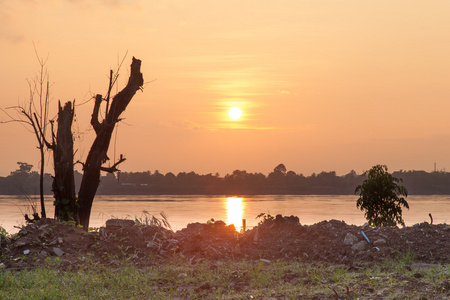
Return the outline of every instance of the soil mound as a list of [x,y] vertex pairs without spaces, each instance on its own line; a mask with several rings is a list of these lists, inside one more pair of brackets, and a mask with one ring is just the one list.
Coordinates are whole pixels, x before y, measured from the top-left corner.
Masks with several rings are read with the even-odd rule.
[[0,237],[0,268],[20,269],[34,267],[45,262],[59,261],[61,267],[74,268],[82,267],[86,262],[99,263],[107,265],[120,264],[121,260],[127,260],[139,267],[178,257],[191,260],[200,259],[220,260],[239,259],[299,259],[306,262],[324,262],[354,266],[379,262],[389,258],[395,258],[405,255],[415,256],[415,261],[448,264],[450,259],[450,225],[444,224],[431,225],[426,223],[404,228],[390,227],[377,229],[366,226],[359,227],[335,220],[325,221],[312,225],[301,225],[298,218],[294,216],[286,217],[279,215],[273,220],[267,221],[244,233],[237,233],[233,225],[228,226],[222,221],[207,223],[194,223],[179,231],[173,232],[159,226],[137,225],[131,220],[110,220],[97,232],[86,232],[72,225],[62,224],[52,219],[44,219],[26,226],[14,238]]

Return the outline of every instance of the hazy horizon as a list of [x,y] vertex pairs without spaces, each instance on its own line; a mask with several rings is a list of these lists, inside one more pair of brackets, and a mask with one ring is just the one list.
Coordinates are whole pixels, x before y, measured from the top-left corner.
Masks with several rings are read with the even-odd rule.
[[[157,170],[163,173],[195,172],[199,174],[218,173],[222,176],[237,169],[266,174],[280,163],[296,173],[308,174],[334,171],[340,176],[354,170],[359,174],[377,164],[386,164],[391,172],[401,170],[435,170],[444,170],[450,166],[450,58],[450,23],[448,17],[450,2],[446,1],[327,1],[216,1],[206,2],[193,0],[152,2],[140,0],[90,1],[84,0],[0,1],[0,55],[2,91],[0,107],[4,108],[26,102],[29,96],[28,82],[39,70],[33,43],[41,57],[48,58],[46,66],[50,75],[52,104],[51,116],[55,116],[58,103],[76,99],[75,144],[77,160],[85,160],[94,135],[89,123],[95,94],[107,94],[109,68],[115,69],[127,52],[119,77],[119,90],[126,84],[132,55],[141,60],[145,91],[136,94],[126,111],[110,147],[109,156],[112,160],[122,154],[128,159],[119,167],[123,172]],[[17,167],[16,162],[26,162],[38,167],[39,155],[34,136],[19,124],[0,124],[1,148],[0,176],[6,176]],[[231,106],[242,109],[242,117],[234,121],[227,115]],[[47,172],[52,173],[52,163],[46,163]]]
[[[149,172],[152,174],[158,172],[161,174],[165,175],[169,173],[176,175],[180,173],[188,173],[193,172],[198,175],[206,175],[210,174],[214,175],[217,173],[221,177],[232,174],[235,170],[244,171],[250,173],[258,173],[262,174],[266,176],[270,173],[274,171],[275,165],[274,168],[262,172],[258,171],[248,170],[240,168],[235,169],[229,172],[222,173],[218,172],[214,172],[202,173],[195,170],[190,170],[170,171],[172,170],[163,171],[156,169],[125,170],[120,168],[118,169],[122,172],[136,173]],[[298,175],[302,175],[306,177],[310,177],[314,174],[317,175],[323,172],[335,172],[337,176],[343,176],[348,174],[354,171],[358,175],[363,175],[364,172],[369,170],[363,170],[359,172],[353,169],[352,169],[347,172],[339,173],[334,170],[328,170],[314,171],[311,173],[305,173],[298,170],[294,170],[286,166],[286,172],[293,171]],[[428,170],[420,170],[406,169],[392,170],[388,168],[388,173],[403,172],[420,172],[424,171],[428,173],[431,173],[435,171],[440,172],[448,172],[444,169]],[[0,177],[5,177],[11,174],[10,173],[19,169],[19,165],[13,170],[10,170],[7,175],[0,174]],[[30,172],[39,172],[39,167],[34,165]],[[51,167],[46,169],[45,173],[53,174],[53,167]],[[76,171],[82,174],[84,171],[80,168],[75,168],[75,172]],[[105,172],[101,172],[101,176],[105,176],[109,173]]]

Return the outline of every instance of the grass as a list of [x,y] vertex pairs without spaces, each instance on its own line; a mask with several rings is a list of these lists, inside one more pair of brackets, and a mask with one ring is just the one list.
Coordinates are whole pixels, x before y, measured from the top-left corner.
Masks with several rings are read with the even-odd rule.
[[397,260],[383,264],[350,271],[346,266],[319,264],[305,264],[300,261],[281,260],[271,262],[263,261],[207,262],[192,263],[186,260],[173,261],[142,269],[135,268],[124,259],[120,266],[110,267],[92,264],[88,261],[78,270],[61,270],[59,260],[51,259],[38,269],[17,271],[0,270],[0,299],[197,299],[201,298],[212,299],[307,299],[312,298],[371,299],[375,298],[392,299],[410,299],[414,298],[435,299],[446,299],[450,294],[449,289],[450,265],[436,265],[420,271],[406,268],[404,263],[406,258],[402,257]]

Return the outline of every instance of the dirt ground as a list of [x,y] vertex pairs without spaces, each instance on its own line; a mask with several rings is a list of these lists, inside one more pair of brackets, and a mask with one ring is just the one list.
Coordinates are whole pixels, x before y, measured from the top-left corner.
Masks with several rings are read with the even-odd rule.
[[177,257],[192,260],[205,259],[216,260],[259,259],[299,259],[303,262],[324,262],[332,264],[341,264],[353,267],[381,262],[388,258],[397,258],[408,253],[415,256],[416,262],[449,264],[450,260],[450,225],[422,223],[411,227],[400,228],[396,227],[382,228],[359,227],[335,220],[325,221],[312,225],[301,225],[297,217],[283,217],[279,214],[274,220],[265,222],[250,230],[237,234],[233,225],[227,226],[222,220],[211,223],[194,223],[181,230],[174,232],[157,226],[136,225],[132,220],[108,220],[105,227],[100,228],[99,232],[86,232],[73,226],[61,224],[52,219],[45,219],[23,227],[15,239],[1,237],[0,262],[3,268],[10,269],[32,268],[51,258],[59,258],[62,267],[73,268],[82,267],[87,261],[109,265],[119,264],[121,260],[126,259],[133,262],[139,268]]

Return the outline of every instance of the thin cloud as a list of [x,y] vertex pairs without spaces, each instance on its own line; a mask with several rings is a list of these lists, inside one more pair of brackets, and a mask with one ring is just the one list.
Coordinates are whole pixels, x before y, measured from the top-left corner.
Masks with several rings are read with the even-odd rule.
[[285,95],[289,95],[292,93],[290,91],[284,90],[278,90],[278,92],[277,90],[278,94]]

